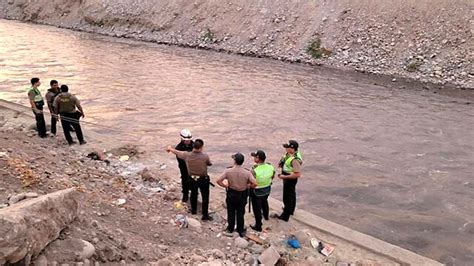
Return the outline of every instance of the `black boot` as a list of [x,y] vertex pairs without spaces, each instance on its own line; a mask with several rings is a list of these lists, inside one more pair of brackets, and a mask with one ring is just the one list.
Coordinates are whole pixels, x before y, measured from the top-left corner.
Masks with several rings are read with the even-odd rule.
[[184,203],[185,203],[189,200],[189,196],[187,194],[183,194],[182,201]]
[[254,230],[255,231],[262,232],[262,227],[260,226],[254,225],[250,225],[250,228]]

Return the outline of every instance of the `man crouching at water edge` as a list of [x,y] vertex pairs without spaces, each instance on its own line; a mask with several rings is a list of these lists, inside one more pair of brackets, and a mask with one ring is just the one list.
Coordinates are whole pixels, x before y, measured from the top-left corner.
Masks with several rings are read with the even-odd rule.
[[210,180],[207,167],[212,165],[210,158],[206,153],[203,153],[204,142],[200,139],[196,139],[193,144],[193,148],[192,152],[180,151],[168,146],[165,151],[175,154],[179,158],[184,160],[187,166],[188,173],[190,178],[189,178],[191,194],[190,198],[191,208],[191,214],[197,214],[197,208],[198,190],[200,190],[202,198],[202,221],[208,221],[212,220],[208,212],[209,204]]
[[[248,196],[248,189],[249,187],[253,188],[257,186],[256,180],[255,179],[250,171],[242,167],[244,160],[244,155],[240,153],[235,153],[232,157],[234,161],[233,167],[225,170],[222,175],[218,178],[217,183],[222,187],[226,188],[226,194],[227,216],[228,224],[226,232],[227,235],[231,236],[235,227],[235,220],[237,220],[237,231],[240,237],[245,237],[244,226],[244,220],[245,208]],[[227,179],[227,183],[223,182]]]
[[44,101],[42,96],[41,93],[38,88],[41,84],[39,78],[32,78],[31,81],[31,85],[32,85],[28,90],[28,96],[32,110],[35,116],[36,123],[36,127],[38,132],[38,136],[44,139],[47,135],[46,130],[46,126],[43,111]]
[[[69,145],[76,143],[72,139],[70,132],[71,125],[75,129],[77,137],[81,145],[86,144],[86,142],[83,137],[82,131],[79,122],[79,117],[85,118],[84,112],[80,103],[76,96],[72,95],[68,90],[69,90],[67,85],[62,85],[60,88],[61,92],[54,100],[54,109],[56,114],[60,114],[61,123],[65,137]],[[79,111],[76,110],[76,106],[77,108]]]

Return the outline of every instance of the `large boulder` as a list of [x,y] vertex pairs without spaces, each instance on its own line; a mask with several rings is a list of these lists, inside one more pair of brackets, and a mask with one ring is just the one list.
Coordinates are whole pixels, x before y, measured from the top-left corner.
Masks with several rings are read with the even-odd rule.
[[90,243],[84,240],[75,238],[68,239],[62,240],[57,240],[48,245],[43,254],[48,258],[53,258],[58,261],[66,261],[72,259],[78,261],[82,261],[91,257],[95,252],[95,247]]
[[74,189],[66,189],[31,199],[24,200],[9,207],[0,209],[0,265],[18,262],[27,256],[37,256],[47,245],[58,237],[61,231],[77,217],[78,205],[76,198],[76,193]]

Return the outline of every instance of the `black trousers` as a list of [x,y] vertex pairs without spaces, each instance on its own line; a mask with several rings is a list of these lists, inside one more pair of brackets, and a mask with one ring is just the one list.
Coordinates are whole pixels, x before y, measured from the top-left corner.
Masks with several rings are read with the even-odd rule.
[[227,211],[227,216],[228,224],[227,231],[233,232],[235,227],[235,223],[237,219],[237,233],[243,233],[244,229],[244,221],[245,207],[247,202],[248,194],[247,190],[243,191],[236,191],[228,188],[226,197]]
[[72,144],[73,142],[70,132],[71,130],[71,126],[73,127],[76,133],[77,138],[81,143],[85,141],[84,140],[80,124],[79,123],[79,119],[82,113],[78,112],[74,112],[76,113],[61,113],[61,122],[63,129],[64,134],[66,139],[69,144]]
[[55,135],[56,135],[57,129],[56,131],[57,127],[57,120],[55,116],[56,115],[51,114],[51,133]]
[[255,224],[256,228],[261,228],[262,226],[262,217],[268,220],[269,218],[269,207],[268,200],[269,194],[264,196],[258,196],[255,194],[255,190],[252,189],[250,193],[253,212],[254,214],[256,223]]
[[187,200],[189,196],[190,186],[190,177],[186,175],[181,175],[181,182],[182,188],[183,200]]
[[[56,115],[51,114],[51,133],[55,135],[56,135],[57,131],[57,121],[58,121],[55,116]],[[70,126],[70,132],[72,131],[76,131],[75,130],[71,123]]]
[[[35,116],[37,132],[39,137],[44,138],[47,136],[46,133],[46,125],[44,115],[43,113],[38,114],[34,112],[33,112]],[[43,110],[43,106],[41,105],[36,105],[36,108],[42,111]]]
[[189,181],[191,193],[190,199],[191,205],[191,210],[192,214],[196,214],[197,212],[197,206],[198,194],[199,190],[201,192],[202,202],[202,215],[203,217],[207,217],[210,215],[208,214],[209,200],[210,182],[209,177],[200,177],[199,179],[195,180],[193,178],[189,177]]
[[295,213],[294,212],[294,211],[296,207],[296,186],[298,179],[289,179],[283,181],[283,197],[284,209],[282,215],[283,217],[288,218]]

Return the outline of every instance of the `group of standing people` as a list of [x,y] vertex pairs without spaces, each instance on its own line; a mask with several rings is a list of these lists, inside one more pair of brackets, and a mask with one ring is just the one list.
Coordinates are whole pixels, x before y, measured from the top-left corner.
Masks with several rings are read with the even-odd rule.
[[[56,136],[56,128],[58,119],[60,119],[65,137],[69,145],[76,144],[73,140],[70,132],[75,130],[79,143],[82,145],[86,143],[83,136],[81,127],[78,120],[85,117],[84,112],[80,103],[76,96],[70,93],[67,85],[59,85],[58,81],[54,80],[50,80],[50,87],[45,96],[49,111],[51,115],[51,134]],[[47,132],[43,109],[45,102],[39,88],[41,83],[39,78],[31,78],[31,87],[27,89],[29,101],[36,120],[36,127],[39,137],[43,138],[47,138]]]
[[[283,212],[275,217],[286,222],[293,215],[296,205],[296,184],[301,175],[302,156],[298,150],[299,144],[294,140],[290,140],[282,146],[287,150],[278,163],[281,173],[276,175],[276,171],[272,164],[266,162],[266,154],[262,149],[250,154],[255,161],[251,170],[243,167],[245,156],[239,152],[232,155],[233,165],[224,171],[217,180],[217,184],[226,189],[226,200],[228,225],[226,230],[226,234],[233,234],[234,230],[242,237],[245,233],[244,218],[246,202],[250,196],[253,211],[255,216],[255,224],[250,226],[254,231],[262,231],[263,219],[269,220],[269,209],[268,198],[271,192],[271,187],[275,175],[283,181],[283,201],[284,205]],[[205,142],[201,139],[193,140],[191,132],[187,129],[183,129],[180,133],[181,141],[174,149],[170,146],[165,150],[176,155],[181,175],[182,191],[182,202],[190,201],[192,215],[197,213],[198,194],[201,193],[202,201],[202,221],[213,220],[209,213],[209,205],[210,185],[214,186],[208,174],[208,167],[212,165],[209,155],[203,152]],[[59,85],[58,81],[51,80],[49,89],[45,96],[48,107],[51,114],[51,133],[56,136],[56,124],[60,118],[65,137],[69,145],[76,143],[71,136],[71,131],[75,131],[79,142],[82,146],[85,142],[78,119],[85,116],[81,105],[77,97],[71,94],[67,85]],[[39,137],[43,138],[47,137],[46,126],[43,108],[45,103],[39,88],[41,83],[39,78],[31,78],[31,86],[28,90],[29,101],[36,120],[36,125]]]
[[[250,154],[253,158],[254,164],[251,170],[244,167],[245,156],[239,152],[232,155],[233,165],[224,171],[217,179],[217,184],[226,189],[226,200],[228,225],[225,233],[230,236],[236,231],[242,238],[245,234],[244,215],[248,198],[250,197],[255,219],[255,224],[249,226],[256,231],[262,231],[263,219],[269,220],[269,209],[268,198],[271,192],[271,187],[275,175],[283,181],[283,213],[274,217],[287,222],[294,213],[296,206],[296,184],[301,175],[302,156],[298,150],[299,146],[298,141],[290,140],[283,145],[287,152],[281,157],[278,166],[282,170],[278,175],[273,165],[266,162],[266,154],[262,149]],[[198,192],[201,191],[202,203],[202,221],[213,220],[209,213],[209,198],[211,182],[208,173],[208,167],[212,165],[209,155],[203,152],[204,141],[200,139],[192,140],[191,132],[187,129],[183,129],[180,134],[181,142],[174,148],[167,146],[166,151],[176,155],[181,176],[182,192],[182,201],[187,202],[190,198],[191,214],[197,214],[197,206]]]

